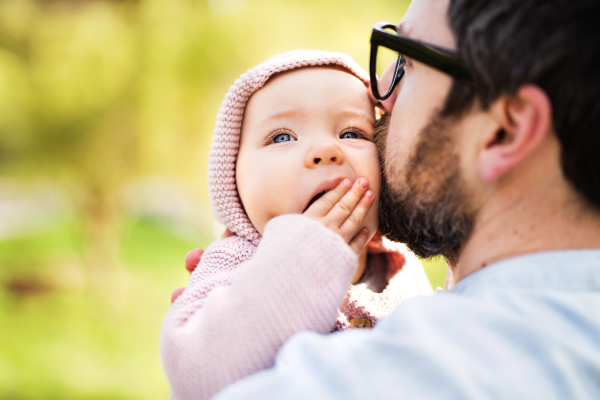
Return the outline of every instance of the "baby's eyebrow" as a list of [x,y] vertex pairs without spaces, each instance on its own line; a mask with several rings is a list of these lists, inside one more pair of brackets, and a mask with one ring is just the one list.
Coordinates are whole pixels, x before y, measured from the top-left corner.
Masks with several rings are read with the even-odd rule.
[[281,110],[276,112],[272,114],[266,116],[260,120],[260,124],[261,123],[274,119],[283,119],[292,117],[296,117],[300,116],[301,112],[297,109],[293,109]]
[[371,125],[374,124],[375,120],[366,114],[362,112],[351,110],[342,110],[338,112],[338,115],[345,118],[356,118],[362,120],[366,123]]

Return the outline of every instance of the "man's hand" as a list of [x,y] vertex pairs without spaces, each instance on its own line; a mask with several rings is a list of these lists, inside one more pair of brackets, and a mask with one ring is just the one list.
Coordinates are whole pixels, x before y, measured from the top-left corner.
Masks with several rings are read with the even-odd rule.
[[[191,274],[195,269],[200,261],[204,250],[200,248],[197,248],[190,251],[186,254],[185,261],[185,267],[187,271]],[[185,288],[183,287],[175,290],[172,294],[171,299],[172,304],[183,292]]]
[[185,269],[191,274],[195,269],[200,261],[202,256],[204,252],[204,250],[200,248],[196,248],[188,252],[185,257]]
[[[197,248],[190,251],[186,254],[185,261],[185,267],[187,271],[191,274],[196,268],[199,263],[204,252],[204,250],[200,248]],[[182,287],[175,290],[172,294],[171,299],[172,304],[183,292],[185,288]],[[228,229],[226,229],[223,234],[221,238],[223,239],[235,235]]]
[[359,229],[374,199],[374,195],[372,191],[368,190],[368,183],[367,179],[362,177],[357,179],[353,185],[350,180],[345,179],[335,188],[326,193],[319,199],[312,204],[303,214],[319,221],[332,230],[340,235],[349,245],[356,254],[360,254],[369,239],[369,232],[367,228]]

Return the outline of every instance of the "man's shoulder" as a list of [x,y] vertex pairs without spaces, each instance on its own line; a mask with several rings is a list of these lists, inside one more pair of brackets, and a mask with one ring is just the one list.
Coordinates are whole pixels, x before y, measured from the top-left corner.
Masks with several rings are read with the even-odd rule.
[[[388,398],[419,399],[486,398],[528,399],[593,398],[600,392],[600,313],[600,291],[591,283],[598,275],[591,260],[575,260],[584,253],[563,256],[551,253],[535,266],[531,257],[524,258],[520,264],[513,260],[511,268],[501,264],[465,281],[453,291],[410,299],[402,303],[372,330],[352,330],[325,336],[309,332],[298,333],[284,345],[279,354],[275,367],[234,385],[223,398],[302,398]],[[578,272],[569,278],[569,272]]]
[[423,296],[408,300],[398,306],[380,325],[379,330],[396,335],[404,335],[412,332],[437,331],[457,342],[465,341],[465,345],[470,346],[485,332],[489,332],[491,337],[485,340],[497,339],[518,343],[526,334],[539,337],[554,336],[558,340],[566,339],[564,333],[568,332],[572,335],[577,332],[596,331],[600,340],[600,315],[597,311],[600,307],[600,291],[580,291],[562,290],[545,287],[532,288],[512,287],[499,287],[475,294],[465,294],[449,292],[442,292],[432,296]]
[[[286,363],[293,364],[294,358],[302,358],[301,354],[318,352],[319,356],[311,360],[313,371],[322,368],[339,371],[338,378],[354,389],[344,389],[346,394],[359,393],[367,386],[375,398],[485,398],[497,393],[504,398],[585,398],[585,393],[599,393],[600,385],[587,371],[591,368],[600,369],[600,316],[574,304],[583,300],[584,293],[541,294],[518,297],[512,293],[512,303],[500,301],[508,298],[508,294],[492,295],[488,298],[463,296],[451,293],[443,293],[433,296],[425,296],[407,300],[371,331],[342,332],[326,338],[306,332],[283,349],[282,356]],[[600,308],[599,298],[590,307]],[[321,384],[332,385],[330,381]]]
[[[425,382],[428,376],[445,383],[458,395],[468,398],[473,397],[472,388],[489,394],[494,391],[498,393],[515,394],[516,398],[540,398],[541,392],[546,393],[545,398],[585,398],[592,393],[600,393],[600,380],[585,371],[600,370],[600,296],[597,292],[553,290],[541,288],[533,291],[508,287],[479,296],[466,296],[449,293],[412,299],[402,304],[386,319],[377,326],[368,341],[385,343],[384,350],[376,353],[380,360],[385,360],[379,373],[383,373],[388,368],[403,380],[408,376],[414,382]],[[372,365],[378,369],[376,361]],[[506,386],[509,381],[514,386]]]

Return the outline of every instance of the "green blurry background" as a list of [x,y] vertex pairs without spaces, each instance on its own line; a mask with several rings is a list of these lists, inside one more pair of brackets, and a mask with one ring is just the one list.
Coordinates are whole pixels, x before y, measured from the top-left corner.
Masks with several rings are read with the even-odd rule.
[[[167,399],[168,387],[158,356],[158,334],[173,289],[185,285],[187,277],[183,262],[187,250],[208,245],[223,229],[213,221],[207,195],[206,170],[211,134],[218,108],[230,84],[244,71],[276,53],[299,48],[314,48],[346,52],[367,68],[370,27],[379,20],[399,21],[409,2],[398,0],[211,0],[61,1],[0,0],[0,399]],[[442,262],[428,262],[426,269],[435,287],[443,284],[445,269]]]

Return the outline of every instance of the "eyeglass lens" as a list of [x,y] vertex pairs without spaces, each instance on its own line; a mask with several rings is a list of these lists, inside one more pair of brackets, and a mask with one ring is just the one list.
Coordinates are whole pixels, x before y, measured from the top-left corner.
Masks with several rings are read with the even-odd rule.
[[[397,64],[400,60],[400,54],[396,51],[387,48],[383,46],[378,46],[377,50],[376,65],[376,72],[379,79],[378,84],[379,93],[382,97],[389,92],[390,86],[394,83],[392,78],[394,74],[394,70],[397,66]],[[383,81],[382,79],[383,75],[389,67],[390,70]],[[395,34],[395,30],[389,28],[385,31]]]
[[399,53],[382,46],[378,46],[377,53],[377,60],[376,67],[377,65],[376,71],[377,75],[381,80],[381,78],[386,70],[392,63],[396,63],[399,57]]
[[403,67],[405,62],[404,58],[397,52],[388,49],[382,46],[378,46],[376,68],[378,79],[378,89],[381,100],[387,99],[391,94],[393,88],[399,81],[402,77],[404,73]]

